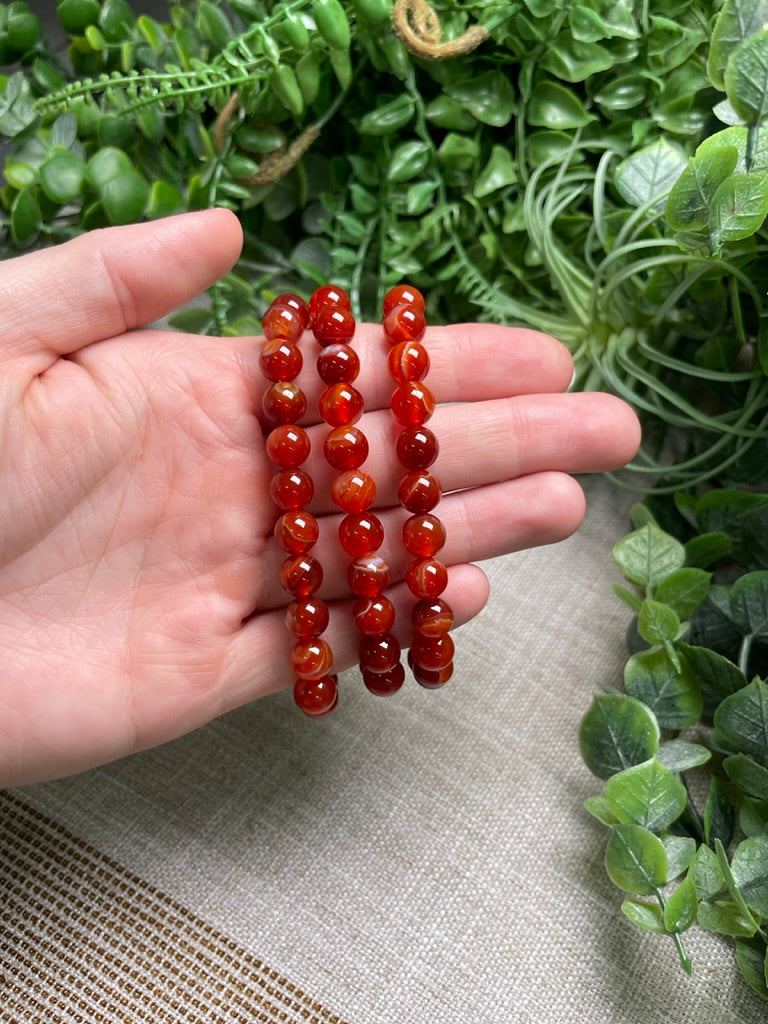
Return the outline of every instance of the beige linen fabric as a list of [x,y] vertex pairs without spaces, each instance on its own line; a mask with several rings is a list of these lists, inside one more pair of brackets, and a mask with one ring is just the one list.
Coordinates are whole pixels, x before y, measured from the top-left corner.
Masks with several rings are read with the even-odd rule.
[[[314,723],[296,712],[287,693],[255,703],[171,744],[68,780],[25,788],[14,795],[105,856],[114,869],[141,880],[167,909],[171,903],[233,945],[227,976],[253,982],[261,968],[284,982],[283,994],[310,993],[319,1018],[364,1024],[757,1024],[768,1019],[768,1008],[735,977],[731,947],[713,936],[689,937],[695,976],[682,975],[670,940],[639,933],[619,913],[620,895],[605,877],[602,860],[606,832],[583,811],[582,801],[600,787],[579,761],[577,727],[595,689],[620,681],[627,612],[610,590],[618,579],[609,550],[626,529],[629,498],[602,479],[588,482],[589,512],[585,526],[569,542],[489,562],[493,590],[489,607],[479,619],[458,631],[456,676],[442,691],[426,692],[411,684],[389,701],[369,696],[354,672],[343,678],[341,707],[331,719]],[[311,1019],[308,1004],[280,1004],[286,1021]],[[13,944],[6,941],[0,985],[8,983]],[[250,1017],[240,1004],[230,1019],[261,1020],[256,1003]],[[172,962],[167,983],[184,986]],[[11,925],[2,918],[0,940],[9,938]],[[177,941],[189,942],[181,917]],[[62,1020],[96,1020],[71,1013]]]

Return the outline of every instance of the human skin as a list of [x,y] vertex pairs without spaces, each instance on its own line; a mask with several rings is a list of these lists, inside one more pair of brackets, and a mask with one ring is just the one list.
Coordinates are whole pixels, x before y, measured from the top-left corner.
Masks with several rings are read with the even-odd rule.
[[[272,468],[265,455],[258,338],[210,338],[144,327],[201,292],[234,265],[242,245],[239,223],[227,210],[209,210],[146,224],[102,230],[0,264],[3,329],[0,339],[0,522],[0,634],[4,648],[0,689],[0,787],[65,776],[170,740],[238,706],[292,684],[284,611],[289,599],[277,582],[282,555],[271,538],[276,513],[267,493]],[[468,323],[428,329],[425,340],[432,362],[428,383],[440,404],[430,424],[442,444],[435,470],[445,493],[438,510],[449,537],[441,556],[451,567],[446,597],[462,624],[481,611],[488,597],[487,579],[475,560],[564,539],[577,528],[584,514],[584,494],[572,475],[618,468],[633,456],[641,439],[637,419],[626,404],[606,394],[566,393],[574,370],[568,352],[558,342],[535,331]],[[377,325],[359,324],[354,341],[361,358],[360,386],[367,408],[361,424],[372,445],[367,467],[378,483],[376,510],[388,531],[382,553],[393,568],[392,600],[402,609],[408,605],[396,494],[397,468],[384,336]],[[328,498],[331,473],[322,456],[323,427],[316,410],[321,385],[314,372],[315,341],[308,335],[302,344],[307,356],[299,381],[309,397],[308,429],[314,446],[306,467],[314,478],[321,537],[315,550],[326,572],[321,594],[331,603],[330,640],[337,672],[354,664],[357,646],[343,556],[335,540],[340,515]]]

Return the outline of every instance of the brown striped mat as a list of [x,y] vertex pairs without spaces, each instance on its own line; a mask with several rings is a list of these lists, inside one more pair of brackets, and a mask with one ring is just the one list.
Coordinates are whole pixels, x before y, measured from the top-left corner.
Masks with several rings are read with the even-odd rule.
[[306,993],[204,920],[10,793],[0,791],[0,1021],[7,1024],[237,1024],[347,1024]]

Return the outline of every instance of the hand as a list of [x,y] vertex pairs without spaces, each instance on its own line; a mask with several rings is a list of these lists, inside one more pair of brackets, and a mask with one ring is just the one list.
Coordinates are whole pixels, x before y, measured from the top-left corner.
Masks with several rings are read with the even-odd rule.
[[[143,225],[95,231],[63,245],[10,260],[0,266],[3,316],[0,401],[1,445],[0,633],[4,653],[0,689],[0,785],[14,785],[73,773],[176,737],[247,701],[292,683],[284,611],[288,598],[277,583],[281,554],[271,538],[275,512],[267,492],[272,470],[262,448],[266,426],[255,417],[265,385],[258,368],[259,340],[200,337],[153,329],[137,330],[200,293],[236,261],[241,243],[239,224],[227,211],[212,210]],[[461,623],[479,612],[487,598],[486,577],[471,561],[561,539],[577,528],[584,511],[583,492],[568,474],[617,468],[633,455],[640,439],[636,417],[622,402],[603,394],[563,394],[572,376],[571,358],[560,344],[536,332],[478,325],[429,328],[426,340],[433,361],[428,384],[443,405],[430,421],[442,445],[436,471],[447,493],[438,509],[449,536],[441,556],[451,565],[447,597]],[[363,364],[359,381],[369,411],[361,422],[373,449],[367,465],[378,481],[379,511],[389,531],[383,552],[401,582],[406,562],[398,547],[395,461],[383,335],[376,325],[359,325],[355,340]],[[317,553],[326,571],[321,595],[333,601],[329,632],[337,671],[354,664],[357,642],[345,580],[345,561],[335,541],[336,514],[327,497],[331,475],[322,458],[323,425],[312,414],[313,453],[307,466],[316,482],[316,513],[323,517]],[[300,380],[315,410],[320,387],[309,357]],[[392,588],[393,601],[405,608],[407,591],[402,582]],[[308,335],[304,352],[317,349]]]

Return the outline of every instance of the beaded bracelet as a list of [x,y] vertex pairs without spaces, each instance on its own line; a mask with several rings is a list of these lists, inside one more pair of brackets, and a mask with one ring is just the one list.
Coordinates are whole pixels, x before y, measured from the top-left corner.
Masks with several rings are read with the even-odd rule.
[[331,648],[321,635],[328,625],[329,613],[326,603],[315,595],[323,580],[322,566],[311,553],[319,535],[317,520],[305,509],[313,498],[314,487],[311,477],[300,467],[310,454],[310,442],[306,431],[298,424],[306,410],[306,396],[294,382],[304,363],[297,342],[310,321],[309,306],[298,296],[286,293],[277,297],[264,315],[262,325],[265,340],[260,355],[261,372],[271,383],[264,393],[262,407],[266,420],[274,425],[266,440],[266,451],[276,470],[270,482],[270,496],[280,512],[274,528],[275,541],[287,555],[280,569],[280,584],[293,599],[286,612],[286,624],[294,640],[290,661],[295,676],[294,699],[301,710],[313,717],[320,717],[332,711],[338,700],[337,676],[330,674],[333,658]]
[[396,385],[389,405],[401,428],[396,443],[397,458],[405,470],[398,487],[399,503],[411,514],[402,527],[403,542],[412,559],[406,571],[406,583],[417,601],[412,611],[414,634],[407,660],[418,683],[426,688],[438,688],[449,680],[453,672],[454,641],[448,632],[454,623],[453,611],[441,596],[448,582],[447,568],[435,556],[445,543],[445,528],[433,511],[442,496],[441,484],[428,470],[438,456],[439,446],[434,433],[425,426],[435,408],[434,398],[423,381],[431,367],[428,352],[421,343],[426,330],[425,303],[420,291],[408,285],[400,285],[390,290],[384,298],[382,323],[385,336],[392,346],[388,356],[389,372]]

